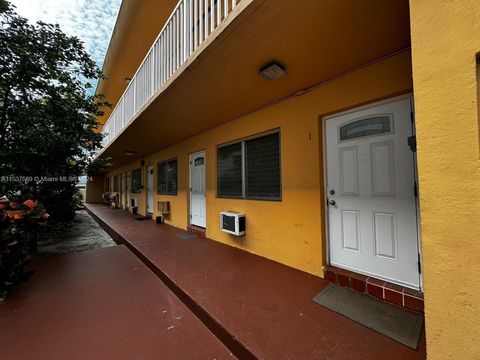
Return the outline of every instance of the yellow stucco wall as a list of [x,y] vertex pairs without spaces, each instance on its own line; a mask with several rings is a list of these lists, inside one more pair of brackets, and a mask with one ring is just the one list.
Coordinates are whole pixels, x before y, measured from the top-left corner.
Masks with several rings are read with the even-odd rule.
[[101,201],[101,194],[103,193],[104,189],[104,179],[103,175],[91,175],[93,176],[89,176],[89,180],[87,184],[85,196],[85,202],[90,203],[96,203]]
[[478,100],[476,77],[476,53],[480,51],[480,2],[476,0],[460,0],[436,1],[410,0],[411,14],[414,90],[415,97],[421,215],[421,224],[426,314],[427,350],[429,359],[480,359],[480,181]]
[[[184,230],[188,224],[189,154],[206,149],[207,183],[207,237],[243,249],[317,275],[321,275],[324,262],[323,198],[322,129],[321,116],[372,101],[410,91],[412,87],[410,52],[406,51],[361,69],[317,88],[308,93],[258,111],[198,135],[178,144],[145,157],[145,165],[152,164],[174,157],[178,158],[178,196],[155,196],[155,209],[157,200],[169,200],[171,204],[171,214],[165,221]],[[275,128],[281,129],[282,185],[282,202],[224,199],[216,198],[216,145],[260,133]],[[235,237],[221,232],[219,228],[219,213],[226,210],[245,212],[247,217],[247,236]],[[138,167],[141,161],[137,160],[133,163],[110,172],[109,177]],[[144,189],[141,195],[133,195],[140,200],[139,212],[144,214],[146,194]],[[145,168],[142,182],[145,186]]]

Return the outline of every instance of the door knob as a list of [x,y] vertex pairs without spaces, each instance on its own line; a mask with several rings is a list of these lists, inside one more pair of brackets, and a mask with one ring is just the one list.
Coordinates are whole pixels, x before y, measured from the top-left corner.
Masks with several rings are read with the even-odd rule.
[[336,201],[334,200],[329,200],[329,205],[333,206],[336,205]]

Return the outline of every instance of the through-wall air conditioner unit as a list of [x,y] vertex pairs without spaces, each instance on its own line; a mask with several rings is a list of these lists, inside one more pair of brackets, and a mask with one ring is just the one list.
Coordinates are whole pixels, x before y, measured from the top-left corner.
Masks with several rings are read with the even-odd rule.
[[235,212],[226,211],[220,213],[220,226],[222,231],[230,234],[238,236],[245,235],[246,220],[245,215]]
[[168,201],[158,201],[158,212],[164,215],[166,215],[170,213],[170,202]]

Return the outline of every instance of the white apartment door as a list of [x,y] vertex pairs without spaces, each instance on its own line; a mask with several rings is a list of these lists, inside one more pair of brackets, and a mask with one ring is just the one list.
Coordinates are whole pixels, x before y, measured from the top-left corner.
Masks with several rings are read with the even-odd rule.
[[408,144],[408,138],[413,134],[413,126],[411,118],[411,97],[404,98],[381,103],[328,118],[325,124],[327,172],[327,191],[330,264],[412,288],[418,289],[420,284],[415,188],[415,168],[414,155]]
[[150,165],[151,166],[147,166],[147,213],[153,213],[154,205],[154,167]]
[[128,201],[128,193],[127,178],[127,174],[123,172],[122,177],[123,196],[123,207],[125,210],[129,206]]
[[205,152],[201,151],[190,156],[190,219],[191,226],[192,225],[206,228],[206,176],[205,169],[206,171]]
[[126,175],[126,194],[127,208],[130,209],[131,207],[130,199],[131,187],[131,173],[129,170]]
[[119,177],[120,177],[119,192],[119,203],[122,208],[124,205],[124,196],[123,196],[125,191],[124,190],[123,186],[124,180],[123,182],[124,174],[120,174]]

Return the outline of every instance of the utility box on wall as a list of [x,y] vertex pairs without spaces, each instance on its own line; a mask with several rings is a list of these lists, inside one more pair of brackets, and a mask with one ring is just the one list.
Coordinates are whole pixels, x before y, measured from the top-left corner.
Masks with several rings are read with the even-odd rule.
[[222,231],[233,235],[238,236],[245,235],[246,229],[246,221],[245,214],[235,212],[227,211],[220,213],[220,226]]

